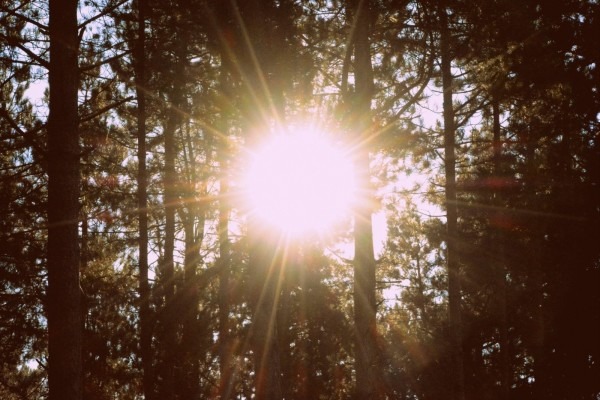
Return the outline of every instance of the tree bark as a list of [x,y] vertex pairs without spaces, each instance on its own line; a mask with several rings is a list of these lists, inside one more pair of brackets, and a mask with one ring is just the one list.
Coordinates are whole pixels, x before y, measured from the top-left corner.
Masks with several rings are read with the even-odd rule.
[[445,195],[447,222],[446,251],[448,278],[449,325],[450,329],[452,361],[453,367],[453,399],[458,400],[464,400],[465,396],[464,379],[464,365],[462,345],[461,298],[460,269],[457,251],[458,236],[457,219],[456,167],[455,142],[455,119],[453,103],[453,77],[451,67],[452,56],[450,50],[450,31],[446,7],[440,7],[440,24],[441,68],[443,92],[444,140],[445,158],[444,162],[445,172]]
[[[185,237],[184,282],[182,300],[178,308],[183,314],[182,322],[183,326],[180,357],[178,361],[181,366],[177,384],[180,399],[199,399],[200,363],[202,348],[201,328],[198,309],[200,300],[200,290],[198,282],[198,267],[201,261],[200,249],[205,236],[205,229],[207,212],[206,203],[207,192],[206,187],[206,180],[198,176],[197,172],[198,168],[191,135],[188,123],[185,131],[186,137],[184,154],[187,180],[184,195],[184,210],[180,213],[184,226]],[[206,153],[210,154],[213,146],[208,142]],[[207,154],[206,165],[211,165],[211,157]],[[196,185],[201,182],[201,187],[196,194]],[[198,194],[201,200],[197,200]]]
[[[250,291],[251,303],[253,314],[251,333],[251,341],[254,353],[255,383],[256,400],[279,400],[283,398],[281,382],[281,370],[277,328],[277,310],[280,291],[279,283],[283,259],[282,254],[281,241],[271,233],[261,231],[261,222],[252,216],[248,222]],[[276,115],[265,114],[265,110],[273,110],[272,101],[280,94],[273,94],[277,89],[273,83],[277,79],[272,72],[272,66],[268,57],[268,49],[274,39],[266,35],[267,23],[266,7],[260,0],[252,0],[240,6],[244,24],[248,33],[247,47],[241,58],[244,69],[244,85],[243,104],[246,129],[248,135],[247,142],[250,147],[270,131],[270,122],[278,119]],[[244,29],[239,30],[245,34]]]
[[226,400],[232,398],[233,394],[234,374],[232,360],[233,354],[233,350],[229,319],[231,306],[230,303],[231,292],[230,283],[231,277],[230,244],[228,232],[229,228],[229,221],[228,188],[227,179],[224,175],[224,169],[226,169],[227,163],[223,156],[221,156],[221,170],[219,212],[219,264],[221,269],[219,277],[219,335],[220,373],[221,377],[220,386],[221,399]]
[[[504,400],[509,400],[510,396],[511,379],[510,372],[510,356],[507,314],[507,273],[505,263],[504,235],[501,231],[501,227],[495,227],[494,230],[495,262],[494,262],[497,275],[497,304],[499,320],[499,340],[501,355],[500,359],[501,397]],[[493,150],[493,163],[494,175],[497,179],[501,179],[502,173],[502,149],[500,115],[500,108],[497,100],[493,100],[492,104],[493,124],[493,138],[492,142]],[[497,216],[496,220],[503,218],[503,212],[499,193],[495,190],[494,197],[494,205]]]
[[219,265],[221,269],[219,277],[219,290],[218,294],[219,308],[219,345],[220,367],[220,383],[219,387],[220,399],[228,400],[233,398],[234,373],[232,361],[233,353],[231,330],[229,319],[230,315],[231,283],[231,259],[230,255],[231,247],[229,235],[229,221],[230,215],[228,170],[229,162],[228,123],[231,93],[229,82],[229,63],[226,55],[222,55],[222,62],[220,74],[221,98],[220,106],[221,110],[218,142],[218,161],[220,169],[219,186],[220,184],[219,197],[218,236],[219,244]]
[[161,399],[170,400],[175,398],[175,376],[176,360],[175,356],[177,343],[176,334],[178,317],[174,308],[175,300],[175,276],[174,259],[175,237],[175,220],[177,196],[176,189],[176,183],[177,179],[175,167],[176,146],[175,141],[175,134],[178,124],[177,108],[173,103],[170,107],[168,120],[164,132],[164,146],[165,150],[164,171],[164,197],[165,219],[164,253],[161,265],[161,288],[164,299],[164,307],[162,311],[162,333],[163,339],[161,352],[162,356],[160,374],[162,378],[159,393]]
[[[281,383],[281,367],[278,343],[277,315],[280,292],[280,282],[284,259],[283,255],[285,251],[281,239],[271,232],[264,232],[255,216],[251,216],[248,224],[249,258],[250,305],[253,312],[251,332],[251,342],[254,355],[255,387],[256,400],[283,400],[283,395]],[[256,123],[249,125],[254,127],[260,126],[255,118]]]
[[354,67],[356,91],[351,101],[353,112],[356,118],[358,148],[355,158],[356,184],[359,192],[358,204],[354,213],[354,235],[355,245],[354,268],[354,309],[355,327],[356,399],[377,399],[381,397],[379,388],[376,313],[376,296],[375,261],[373,243],[372,212],[373,195],[370,180],[370,150],[368,145],[372,131],[371,102],[373,94],[373,78],[370,48],[370,2],[366,0],[351,1],[355,32],[354,43]]
[[258,229],[258,220],[249,223],[250,252],[249,269],[251,284],[251,299],[253,314],[251,338],[254,355],[255,367],[255,392],[257,400],[279,400],[283,398],[281,383],[281,369],[278,344],[277,315],[277,307],[279,295],[279,283],[282,265],[282,251],[278,251],[279,240],[270,238]]
[[135,69],[136,93],[138,105],[137,114],[137,145],[138,169],[137,182],[138,186],[137,195],[139,232],[138,245],[139,278],[138,276],[139,308],[140,355],[142,362],[144,399],[151,400],[155,398],[152,348],[152,335],[150,303],[150,288],[148,278],[148,231],[147,188],[148,182],[146,160],[146,85],[145,66],[146,62],[145,51],[145,6],[145,0],[138,0],[138,27],[135,60]]
[[201,346],[200,328],[198,311],[199,299],[199,293],[197,269],[200,259],[199,251],[201,243],[196,237],[203,236],[203,232],[197,235],[196,229],[204,230],[204,216],[199,216],[200,221],[196,227],[197,217],[192,210],[184,222],[185,240],[184,281],[184,293],[180,309],[183,314],[183,327],[181,341],[181,357],[178,361],[182,366],[177,386],[181,399],[198,399],[199,393]]
[[48,127],[48,252],[47,259],[48,277],[47,308],[49,343],[49,400],[78,400],[82,398],[82,333],[81,292],[79,278],[80,254],[78,232],[80,181],[80,154],[78,124],[78,57],[77,0],[50,0],[50,59],[49,82],[50,97]]

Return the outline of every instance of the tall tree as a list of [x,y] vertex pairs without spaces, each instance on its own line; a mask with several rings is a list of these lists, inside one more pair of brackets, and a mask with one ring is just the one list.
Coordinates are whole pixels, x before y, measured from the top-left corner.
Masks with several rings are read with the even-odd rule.
[[[292,2],[259,1],[255,0],[232,5],[232,14],[237,23],[233,60],[242,79],[240,102],[243,129],[246,135],[246,142],[249,147],[257,143],[276,126],[280,126],[285,119],[285,88],[291,86],[291,71],[279,67],[296,55],[292,52],[297,39],[290,35],[294,25],[295,6]],[[263,231],[262,223],[252,214],[248,223],[248,241],[249,297],[253,315],[250,338],[254,360],[256,398],[260,400],[273,400],[282,398],[280,347],[276,321],[281,282],[286,253],[282,240],[275,234]]]
[[[174,399],[176,361],[174,356],[177,339],[177,316],[174,309],[176,288],[175,281],[175,251],[176,229],[176,213],[178,200],[177,185],[178,180],[175,166],[176,150],[176,141],[175,136],[180,122],[178,106],[181,102],[174,100],[168,108],[168,116],[164,128],[164,146],[165,152],[163,176],[164,181],[164,199],[165,217],[164,250],[161,262],[161,291],[164,297],[164,308],[161,313],[163,322],[162,331],[163,335],[162,362],[160,369],[162,378],[159,395],[167,400]],[[175,93],[175,97],[179,97],[179,93]]]
[[[510,389],[512,385],[510,357],[510,347],[509,330],[507,314],[507,293],[508,287],[506,266],[505,265],[505,250],[504,238],[500,229],[496,229],[494,233],[494,250],[492,254],[494,258],[494,268],[496,275],[497,283],[497,300],[499,340],[501,355],[500,363],[501,393],[501,399],[506,400],[510,399]],[[502,141],[500,117],[500,105],[497,99],[492,99],[493,136],[492,140],[493,162],[493,174],[497,180],[501,180],[503,175],[502,156]],[[494,218],[497,222],[503,218],[502,211],[502,206],[500,200],[500,193],[496,190],[493,194],[493,206],[497,208],[496,215],[491,218]]]
[[184,29],[186,20],[186,3],[175,0],[171,2],[165,2],[155,6],[152,11],[152,20],[155,35],[159,35],[157,40],[153,43],[153,62],[158,81],[158,95],[161,100],[162,145],[164,150],[162,173],[163,206],[164,212],[163,252],[159,264],[159,281],[161,306],[158,319],[160,325],[159,342],[159,359],[157,365],[158,396],[167,400],[175,400],[177,391],[177,375],[181,372],[177,363],[180,314],[176,310],[179,272],[176,268],[177,213],[180,207],[180,181],[177,171],[177,164],[180,147],[180,130],[183,125],[184,119],[182,110],[184,106],[184,96],[187,61],[187,40],[176,38],[178,33],[183,37],[188,38],[189,31]]
[[464,367],[462,347],[461,298],[460,275],[458,255],[458,230],[457,226],[458,218],[456,186],[456,162],[455,149],[456,145],[455,116],[453,101],[453,84],[451,42],[451,33],[448,18],[448,10],[444,4],[439,6],[440,31],[440,66],[442,77],[443,99],[444,136],[445,201],[447,230],[446,243],[447,247],[446,258],[448,273],[448,292],[450,332],[454,373],[453,386],[453,399],[458,400],[464,400]]
[[33,152],[31,146],[41,142],[40,134],[35,134],[35,121],[31,104],[23,97],[29,80],[27,75],[11,80],[10,75],[18,76],[22,66],[16,63],[10,68],[0,67],[2,83],[0,95],[2,105],[0,117],[1,131],[0,156],[0,212],[2,216],[0,226],[0,345],[4,349],[0,357],[0,397],[12,400],[27,397],[47,397],[47,387],[34,384],[43,380],[46,374],[43,370],[30,368],[23,364],[23,360],[32,360],[46,356],[47,333],[41,303],[46,284],[46,273],[40,269],[40,262],[46,255],[46,233],[42,228],[45,223],[45,211],[46,185],[45,174],[39,162],[39,149]]
[[218,201],[218,265],[219,269],[218,308],[218,324],[219,384],[218,391],[221,399],[226,400],[232,399],[235,394],[235,387],[234,340],[233,333],[234,325],[231,320],[232,305],[232,254],[230,233],[231,201],[229,182],[230,163],[231,151],[229,133],[235,122],[234,105],[236,96],[233,89],[235,70],[235,56],[232,56],[234,49],[230,47],[235,36],[234,10],[230,5],[217,2],[209,3],[208,15],[212,16],[212,24],[208,24],[209,38],[220,57],[216,103],[218,114],[215,131],[216,139],[216,156],[219,170],[218,175],[219,188]]
[[233,343],[231,335],[231,325],[230,321],[231,305],[231,244],[229,232],[231,211],[228,172],[230,167],[229,162],[229,125],[228,120],[231,116],[231,96],[230,78],[231,68],[226,55],[222,54],[219,79],[221,93],[219,102],[220,108],[217,143],[217,156],[220,170],[219,183],[219,206],[218,229],[219,251],[219,268],[221,269],[219,277],[219,347],[220,369],[220,395],[223,400],[230,400],[233,396],[234,375],[233,364]]
[[147,62],[145,46],[146,38],[146,12],[147,4],[146,0],[137,0],[137,40],[135,46],[136,51],[134,58],[135,66],[136,94],[138,106],[137,111],[137,149],[138,167],[137,182],[138,186],[137,199],[139,232],[138,245],[138,251],[139,275],[138,279],[139,301],[139,316],[140,356],[142,361],[143,377],[143,388],[145,399],[150,400],[154,399],[154,388],[151,315],[150,304],[150,295],[148,255],[149,248],[148,231],[148,180],[146,159],[147,155],[146,136],[146,94],[148,90],[146,75],[146,66]]
[[206,236],[206,223],[208,212],[208,169],[212,162],[212,135],[208,135],[204,142],[204,163],[199,163],[200,155],[195,153],[200,150],[194,148],[194,143],[199,140],[192,140],[190,124],[187,123],[184,130],[185,138],[183,145],[184,149],[184,184],[182,188],[183,204],[180,213],[185,236],[185,248],[182,292],[178,297],[179,308],[182,312],[182,333],[180,341],[179,361],[182,365],[177,383],[179,390],[179,399],[198,398],[200,391],[200,372],[199,365],[202,353],[206,327],[202,327],[198,311],[200,300],[199,268],[202,262],[201,249]]
[[355,245],[354,266],[354,297],[356,390],[355,395],[357,399],[378,399],[381,395],[379,386],[377,337],[376,312],[376,296],[375,261],[373,243],[372,211],[373,195],[370,179],[370,142],[374,133],[371,112],[371,103],[373,96],[373,78],[370,43],[371,3],[367,0],[350,1],[347,10],[352,22],[354,58],[355,93],[346,93],[346,100],[350,105],[352,114],[356,116],[356,137],[357,147],[355,159],[356,182],[359,192],[359,197],[354,215],[354,241]]
[[79,45],[77,15],[78,0],[51,0],[50,5],[50,57],[49,84],[50,96],[48,130],[48,283],[47,306],[49,345],[49,399],[54,400],[79,400],[82,396],[82,336],[81,293],[79,281],[79,239],[78,235],[80,176],[80,153],[78,127],[78,51]]

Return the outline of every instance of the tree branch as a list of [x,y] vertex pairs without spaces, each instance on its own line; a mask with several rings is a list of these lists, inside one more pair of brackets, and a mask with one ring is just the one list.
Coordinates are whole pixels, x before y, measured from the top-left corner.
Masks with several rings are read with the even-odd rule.
[[79,69],[81,73],[83,73],[103,65],[111,62],[112,61],[117,60],[125,56],[126,55],[131,53],[131,51],[126,51],[124,52],[119,54],[89,65],[81,66]]
[[44,68],[49,69],[49,61],[48,61],[21,44],[17,38],[7,36],[1,33],[0,34],[0,38],[6,41],[9,46],[13,46],[19,49],[25,53]]
[[78,29],[80,29],[80,30],[84,28],[89,24],[107,15],[122,5],[130,1],[128,0],[122,0],[112,6],[108,6],[102,11],[98,14],[85,21],[84,21],[78,25]]
[[123,99],[102,108],[98,110],[87,115],[81,117],[79,121],[80,123],[89,121],[104,113],[125,103],[135,98],[134,96],[130,96]]

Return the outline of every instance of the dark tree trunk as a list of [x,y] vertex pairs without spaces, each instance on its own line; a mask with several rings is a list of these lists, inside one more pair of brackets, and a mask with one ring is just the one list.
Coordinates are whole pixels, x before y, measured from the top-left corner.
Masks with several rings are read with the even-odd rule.
[[457,218],[456,168],[455,143],[455,119],[453,103],[453,77],[451,69],[450,32],[446,9],[442,6],[440,11],[441,35],[440,39],[441,53],[441,68],[443,91],[444,139],[445,158],[444,162],[445,172],[445,197],[447,220],[447,234],[446,239],[447,253],[449,318],[451,342],[453,385],[453,399],[458,400],[464,400],[465,396],[464,390],[464,365],[462,343],[461,300],[461,289],[459,264],[457,250],[458,237]]
[[[510,368],[510,347],[508,331],[507,310],[507,274],[505,262],[504,234],[499,226],[494,229],[495,264],[497,291],[497,304],[499,320],[499,339],[501,355],[500,359],[501,397],[504,400],[509,400],[511,383]],[[493,175],[500,180],[503,174],[502,167],[502,149],[500,115],[500,108],[498,103],[495,99],[492,103],[493,125],[493,138],[492,142],[493,150]],[[496,220],[499,221],[504,217],[499,193],[495,192],[493,202],[496,212]]]
[[251,240],[251,248],[249,264],[251,284],[251,291],[253,315],[251,339],[253,347],[255,366],[255,391],[257,400],[279,400],[283,399],[281,383],[281,369],[278,344],[277,315],[277,306],[279,295],[279,283],[282,265],[282,251],[277,251],[278,240],[268,240],[257,228],[258,224],[256,220],[252,223],[253,231],[249,232]]
[[138,172],[137,180],[138,186],[137,196],[139,233],[138,243],[139,259],[139,275],[138,279],[139,291],[139,306],[140,356],[142,361],[143,379],[143,390],[145,399],[150,400],[155,398],[152,347],[152,333],[150,303],[150,288],[148,278],[148,226],[147,193],[146,142],[146,81],[145,66],[146,62],[145,51],[145,0],[138,0],[138,30],[136,48],[135,73],[138,108],[137,112]]
[[82,332],[81,293],[79,279],[80,254],[78,232],[80,181],[80,155],[78,125],[78,55],[77,0],[50,0],[50,59],[49,82],[50,98],[48,128],[48,254],[47,259],[48,277],[47,308],[49,343],[49,400],[79,400],[82,396]]
[[174,308],[175,300],[175,271],[174,264],[176,204],[177,200],[175,160],[176,153],[175,134],[178,124],[178,111],[175,105],[171,105],[164,133],[165,158],[164,163],[164,197],[165,219],[164,253],[161,265],[161,290],[164,297],[164,307],[161,313],[162,320],[161,366],[160,370],[161,381],[159,391],[160,398],[166,400],[174,399],[175,393],[176,341],[177,323],[179,319]]
[[358,204],[354,214],[354,234],[355,246],[354,269],[354,311],[355,325],[356,399],[376,399],[381,397],[378,384],[379,378],[378,363],[375,291],[376,287],[372,224],[372,206],[373,196],[370,180],[369,138],[372,133],[371,104],[373,93],[373,78],[369,37],[370,31],[370,1],[352,1],[351,12],[354,17],[355,30],[354,45],[354,65],[356,92],[349,101],[356,119],[358,150],[355,158],[356,182],[359,192]]
[[228,188],[227,179],[224,175],[224,171],[227,167],[227,162],[222,155],[220,163],[222,176],[220,182],[219,219],[219,265],[221,269],[219,277],[219,332],[220,376],[221,374],[220,389],[221,399],[226,400],[232,398],[233,394],[234,374],[232,360],[233,354],[233,350],[229,319],[231,306],[230,301],[231,295],[230,244],[228,232],[229,228],[229,221]]
[[196,237],[202,237],[204,233],[196,233],[196,229],[204,230],[204,218],[200,216],[200,221],[196,227],[196,217],[192,210],[184,222],[185,240],[184,279],[184,290],[183,301],[180,308],[183,313],[183,326],[181,342],[181,358],[177,362],[182,364],[181,372],[177,386],[181,394],[180,398],[193,400],[199,398],[200,365],[199,365],[202,340],[200,329],[198,312],[199,294],[197,268],[200,261],[200,242]]
[[[200,363],[203,340],[198,310],[200,298],[198,279],[198,267],[201,261],[200,249],[205,235],[205,227],[207,210],[205,198],[207,197],[206,184],[203,184],[198,194],[202,200],[198,201],[195,187],[198,182],[206,182],[196,172],[198,168],[188,123],[185,132],[186,137],[184,155],[187,173],[187,183],[184,195],[184,207],[186,211],[182,210],[180,214],[184,225],[185,239],[184,278],[184,285],[181,306],[177,308],[183,313],[183,328],[181,340],[181,359],[177,361],[182,365],[177,383],[181,399],[199,399]],[[211,166],[211,158],[207,156],[206,164]],[[211,145],[207,144],[207,154],[211,153]]]
[[[261,229],[262,223],[253,216],[248,223],[249,255],[248,271],[250,286],[250,303],[253,314],[251,333],[251,342],[254,355],[255,387],[256,400],[283,400],[283,393],[281,383],[281,368],[278,341],[277,317],[278,302],[280,294],[280,283],[284,251],[281,240],[272,232],[265,232]],[[256,115],[250,114],[247,120],[248,127],[254,127],[265,126],[259,111]]]
[[[256,400],[282,400],[281,371],[277,329],[277,313],[279,293],[279,281],[281,273],[283,251],[280,240],[271,233],[261,231],[261,222],[252,217],[248,224],[249,250],[250,300],[253,313],[251,340],[254,356],[255,382]],[[273,37],[267,36],[267,10],[260,0],[252,0],[240,6],[248,36],[252,40],[242,54],[244,79],[243,107],[245,128],[248,133],[248,145],[251,146],[261,139],[261,135],[268,133],[271,119],[275,120],[276,115],[265,115],[263,110],[273,110],[272,101],[280,95],[273,92],[278,89],[272,84],[276,79],[272,72],[272,61],[268,56],[268,50],[273,44]],[[242,26],[239,31],[245,33]]]
[[219,267],[221,268],[219,276],[219,291],[218,295],[219,307],[219,346],[220,368],[220,383],[219,392],[221,400],[228,400],[233,398],[234,373],[232,361],[233,351],[230,322],[230,308],[231,290],[230,286],[231,272],[229,225],[230,212],[229,195],[229,181],[228,177],[229,161],[228,124],[231,96],[229,80],[229,64],[225,55],[223,55],[220,76],[221,95],[220,108],[220,134],[218,140],[218,160],[220,169],[219,186],[220,184],[219,201],[218,234],[219,246]]
[[[546,222],[542,220],[540,224],[531,226],[529,233],[532,237],[528,246],[531,273],[528,277],[528,286],[532,288],[531,292],[533,307],[531,341],[531,349],[534,361],[533,370],[534,379],[533,392],[535,399],[545,399],[551,397],[552,383],[549,377],[548,367],[550,363],[549,357],[547,331],[548,327],[547,316],[548,312],[546,299],[548,295],[547,289],[547,278],[543,259],[544,247],[544,234],[547,230]],[[539,145],[537,135],[529,128],[524,134],[525,145],[524,150],[524,184],[526,193],[537,193],[536,183],[539,165],[536,155]],[[526,197],[527,202],[531,200]]]

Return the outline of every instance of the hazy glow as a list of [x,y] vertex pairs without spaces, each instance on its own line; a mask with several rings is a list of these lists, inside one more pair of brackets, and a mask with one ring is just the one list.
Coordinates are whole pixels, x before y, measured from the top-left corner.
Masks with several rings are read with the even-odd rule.
[[322,233],[349,213],[354,193],[352,162],[340,147],[331,142],[322,134],[308,130],[299,130],[291,133],[275,135],[256,149],[252,150],[252,157],[244,181],[245,191],[250,212],[255,214],[268,224],[275,228],[288,234]]

